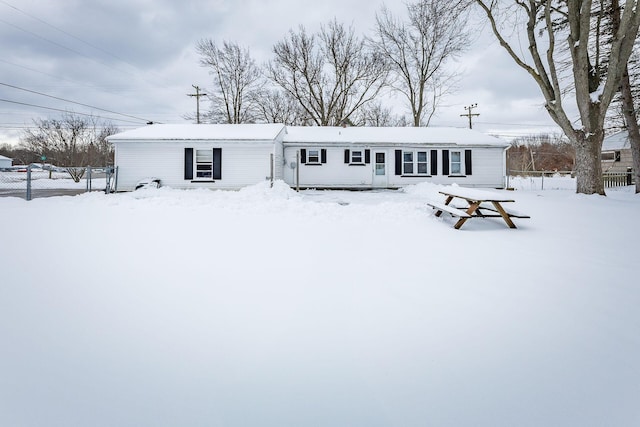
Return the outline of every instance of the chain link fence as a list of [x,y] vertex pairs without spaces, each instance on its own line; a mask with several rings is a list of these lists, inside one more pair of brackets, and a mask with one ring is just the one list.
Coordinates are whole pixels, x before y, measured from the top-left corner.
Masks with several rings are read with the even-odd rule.
[[109,167],[53,167],[32,164],[22,167],[0,168],[0,197],[20,197],[29,200],[34,198],[67,195],[75,195],[92,191],[102,191],[108,193],[115,191],[117,179],[117,168]]

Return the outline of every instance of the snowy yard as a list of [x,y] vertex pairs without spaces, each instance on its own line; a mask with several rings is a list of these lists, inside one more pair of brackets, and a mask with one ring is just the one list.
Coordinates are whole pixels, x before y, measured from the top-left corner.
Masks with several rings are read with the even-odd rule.
[[237,192],[159,189],[112,195],[97,193],[41,199],[0,198],[2,224],[0,257],[0,426],[576,426],[640,426],[640,292],[636,249],[640,230],[640,198],[629,187],[608,191],[608,197],[576,195],[570,183],[547,188],[542,192],[515,185],[513,208],[532,217],[515,221],[519,229],[508,229],[501,219],[471,219],[458,231],[451,217],[436,218],[425,202],[442,199],[440,186],[423,184],[396,191],[367,192],[311,191],[296,193],[283,184],[254,186]]

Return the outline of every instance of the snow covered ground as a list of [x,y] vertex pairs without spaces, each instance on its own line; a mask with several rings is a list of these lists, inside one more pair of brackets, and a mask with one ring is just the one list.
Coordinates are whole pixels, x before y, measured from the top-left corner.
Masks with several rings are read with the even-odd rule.
[[0,426],[623,426],[640,426],[640,292],[636,249],[640,231],[640,198],[629,187],[608,191],[608,197],[577,195],[568,183],[543,191],[520,189],[509,193],[516,201],[513,208],[532,217],[515,221],[519,228],[512,231],[499,219],[473,219],[456,231],[451,217],[436,218],[424,202],[442,199],[439,186],[423,184],[396,191],[366,192],[314,191],[296,193],[284,185],[259,185],[236,192],[160,189],[113,195],[97,193],[25,201],[17,198],[0,198],[2,225],[0,257]]

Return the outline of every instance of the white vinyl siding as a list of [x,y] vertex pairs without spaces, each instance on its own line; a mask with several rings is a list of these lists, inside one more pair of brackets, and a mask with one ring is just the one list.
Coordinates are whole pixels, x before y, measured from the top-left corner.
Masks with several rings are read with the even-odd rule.
[[271,169],[270,158],[273,151],[273,144],[235,142],[226,144],[217,142],[216,146],[222,149],[222,160],[221,165],[222,179],[211,181],[198,182],[195,178],[196,172],[194,167],[194,182],[184,179],[184,149],[190,147],[194,149],[194,162],[198,150],[204,149],[212,151],[212,146],[211,142],[192,141],[176,143],[172,142],[141,142],[123,141],[116,144],[116,164],[118,168],[118,191],[132,191],[139,180],[148,177],[160,178],[162,186],[167,186],[175,188],[207,188],[234,189],[263,182],[269,179]]

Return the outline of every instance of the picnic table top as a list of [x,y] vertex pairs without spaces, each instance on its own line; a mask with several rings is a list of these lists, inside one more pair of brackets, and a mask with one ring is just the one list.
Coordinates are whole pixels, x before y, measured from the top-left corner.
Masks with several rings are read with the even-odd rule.
[[477,201],[500,202],[515,202],[512,198],[497,192],[475,189],[476,188],[456,187],[445,187],[440,193],[444,195],[463,198],[465,199]]

